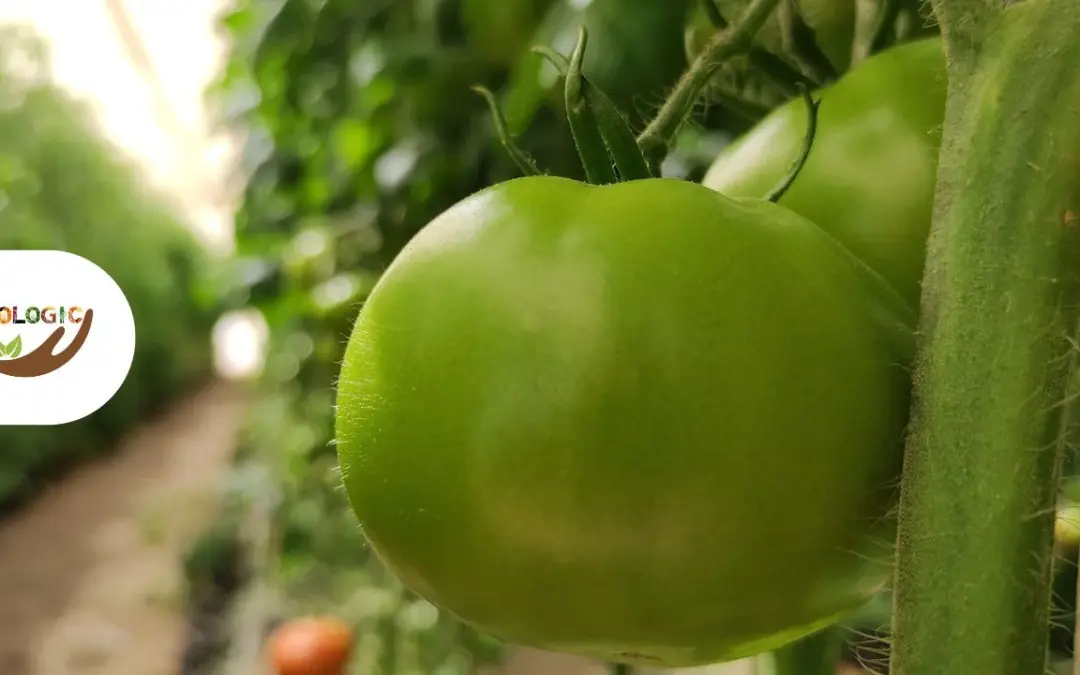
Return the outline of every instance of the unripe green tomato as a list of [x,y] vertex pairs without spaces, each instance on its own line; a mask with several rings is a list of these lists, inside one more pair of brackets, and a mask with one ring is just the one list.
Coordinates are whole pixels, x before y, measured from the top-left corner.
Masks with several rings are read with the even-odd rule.
[[609,660],[661,667],[693,666],[761,652],[812,632],[862,604],[889,579],[891,521],[909,401],[913,315],[896,293],[820,228],[783,207],[758,199],[731,199],[687,181],[652,179],[598,187],[546,175],[518,179],[480,191],[444,212],[416,236],[387,270],[368,299],[349,339],[339,382],[336,433],[344,484],[363,531],[376,554],[410,589],[467,622],[506,641]]
[[[904,44],[879,53],[858,66],[835,84],[821,92],[817,131],[808,161],[780,203],[821,226],[885,278],[913,305],[918,306],[927,237],[931,219],[947,81],[941,39],[935,37]],[[730,196],[763,196],[787,173],[805,141],[807,115],[804,103],[796,99],[773,111],[755,127],[722,152],[704,177],[702,184]]]

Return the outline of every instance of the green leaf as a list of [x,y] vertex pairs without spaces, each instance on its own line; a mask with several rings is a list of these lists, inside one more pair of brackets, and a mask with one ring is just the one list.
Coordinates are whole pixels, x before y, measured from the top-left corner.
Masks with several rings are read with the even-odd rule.
[[16,358],[20,355],[22,347],[21,335],[17,335],[7,346],[6,352],[9,357]]

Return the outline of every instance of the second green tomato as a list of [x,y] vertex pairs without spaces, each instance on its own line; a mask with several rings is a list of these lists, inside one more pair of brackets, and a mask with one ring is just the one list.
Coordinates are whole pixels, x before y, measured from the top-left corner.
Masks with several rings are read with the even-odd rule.
[[[820,225],[893,285],[914,307],[918,306],[933,200],[947,81],[941,39],[931,38],[904,44],[873,56],[820,94],[818,127],[811,153],[803,169],[779,203]],[[729,147],[714,161],[702,184],[732,197],[764,195],[788,172],[803,143],[808,122],[803,102],[794,100],[777,109]]]

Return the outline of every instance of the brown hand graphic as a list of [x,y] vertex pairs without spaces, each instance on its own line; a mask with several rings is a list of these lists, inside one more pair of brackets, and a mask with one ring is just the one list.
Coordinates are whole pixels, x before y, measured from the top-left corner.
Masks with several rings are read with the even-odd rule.
[[84,344],[88,335],[93,320],[93,309],[87,309],[78,332],[72,342],[61,352],[53,354],[53,350],[65,334],[65,327],[59,327],[36,349],[18,358],[9,360],[0,360],[0,374],[23,378],[36,377],[54,372],[71,360]]

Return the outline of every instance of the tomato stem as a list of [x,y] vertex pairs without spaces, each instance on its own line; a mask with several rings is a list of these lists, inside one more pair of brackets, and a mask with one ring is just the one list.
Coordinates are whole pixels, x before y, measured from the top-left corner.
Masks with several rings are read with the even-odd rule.
[[669,146],[684,122],[688,118],[702,91],[725,60],[735,55],[749,51],[753,46],[754,38],[781,0],[753,0],[737,23],[713,37],[686,72],[654,118],[636,140],[650,166],[659,166],[666,155]]
[[893,675],[1029,675],[1046,671],[1054,517],[1061,459],[1069,440],[1068,397],[1080,303],[1080,130],[1080,95],[1080,4],[1073,0],[1031,0],[1006,7],[998,0],[934,0],[948,55],[948,99],[919,330],[923,340],[917,365],[914,412],[905,460],[899,515],[892,671]]
[[494,96],[489,90],[481,86],[473,86],[472,89],[484,98],[487,103],[491,113],[498,138],[514,162],[526,176],[538,175],[541,173],[535,163],[516,143],[510,134],[504,117],[501,112]]
[[599,185],[617,182],[617,177],[609,154],[592,109],[588,104],[585,94],[586,85],[582,72],[583,59],[588,37],[586,28],[581,25],[577,43],[571,57],[565,80],[565,107],[575,144],[589,183]]
[[807,109],[807,129],[800,153],[785,176],[780,181],[765,197],[769,201],[776,203],[787,191],[797,178],[809,157],[816,134],[820,101],[813,98],[808,89],[800,84],[800,92]]
[[[628,181],[652,177],[652,173],[643,156],[628,123],[608,96],[598,87],[582,75],[582,83],[586,105],[589,107],[601,136],[615,164],[621,181]],[[569,77],[570,59],[547,47],[534,47],[532,51],[546,58],[565,77]]]
[[[748,56],[750,67],[757,71],[782,92],[785,96],[792,97],[799,95],[798,84],[803,84],[810,88],[815,83],[796,69],[788,65],[783,59],[755,44],[750,49]],[[716,4],[716,0],[702,0],[707,16],[714,27],[719,31],[725,30],[730,26]]]

